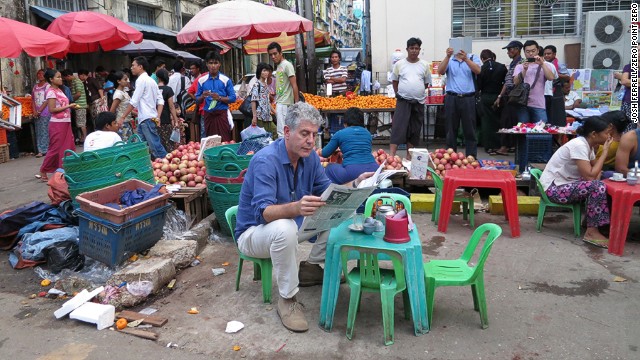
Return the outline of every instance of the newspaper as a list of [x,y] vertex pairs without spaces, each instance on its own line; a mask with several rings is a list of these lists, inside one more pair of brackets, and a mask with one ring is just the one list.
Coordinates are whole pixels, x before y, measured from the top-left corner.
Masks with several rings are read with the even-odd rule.
[[369,196],[375,188],[374,186],[354,188],[342,185],[332,184],[321,194],[321,198],[327,204],[319,208],[312,216],[305,217],[298,233],[299,238],[309,237],[314,234],[337,227],[343,222],[352,216],[356,210]]
[[386,159],[371,177],[361,181],[358,187],[360,188],[373,187],[377,186],[380,182],[396,174],[401,173],[407,173],[407,170],[387,170],[383,171],[386,164]]

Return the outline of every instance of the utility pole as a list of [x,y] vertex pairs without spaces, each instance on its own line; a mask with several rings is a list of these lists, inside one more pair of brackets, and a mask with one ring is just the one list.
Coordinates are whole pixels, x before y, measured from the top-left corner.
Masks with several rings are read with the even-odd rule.
[[[306,79],[305,81],[306,68],[304,59],[303,46],[303,34],[295,34],[296,68],[296,79],[298,80],[298,84],[299,90],[303,92],[307,92]],[[304,10],[302,6],[304,0],[296,0],[297,14],[304,17]]]
[[372,66],[371,51],[371,29],[370,6],[370,0],[364,0],[365,9],[364,10],[364,25],[365,27],[362,47],[365,49],[365,63]]
[[306,58],[307,62],[307,92],[313,94],[317,94],[317,65],[315,47],[315,26],[314,17],[315,17],[312,0],[305,0],[305,8],[306,18],[312,21],[313,26],[311,31],[307,32],[307,46],[306,50],[307,54]]

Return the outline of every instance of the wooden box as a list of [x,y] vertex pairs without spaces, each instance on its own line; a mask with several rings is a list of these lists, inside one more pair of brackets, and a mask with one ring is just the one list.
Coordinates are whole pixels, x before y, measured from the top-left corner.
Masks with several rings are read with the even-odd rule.
[[177,208],[183,211],[188,215],[192,222],[191,221],[192,226],[197,224],[210,214],[212,213],[210,207],[206,188],[184,187],[178,191],[173,193],[171,200],[175,203]]

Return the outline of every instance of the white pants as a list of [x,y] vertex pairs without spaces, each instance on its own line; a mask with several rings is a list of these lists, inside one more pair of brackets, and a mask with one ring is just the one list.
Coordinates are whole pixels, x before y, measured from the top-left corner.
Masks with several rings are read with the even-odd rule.
[[[308,239],[299,239],[297,234],[298,230],[296,222],[291,219],[279,219],[264,225],[253,226],[246,230],[238,239],[238,247],[241,252],[249,256],[259,258],[271,258],[280,296],[287,299],[291,298],[297,294],[299,281],[298,276],[297,248],[299,243]],[[312,248],[308,259],[309,263],[317,264],[324,263],[326,250],[326,243],[330,232],[326,231],[319,234],[317,240]]]
[[287,114],[289,105],[281,104],[277,103],[276,105],[276,109],[277,127],[278,138],[283,138],[284,136],[284,132],[285,118]]

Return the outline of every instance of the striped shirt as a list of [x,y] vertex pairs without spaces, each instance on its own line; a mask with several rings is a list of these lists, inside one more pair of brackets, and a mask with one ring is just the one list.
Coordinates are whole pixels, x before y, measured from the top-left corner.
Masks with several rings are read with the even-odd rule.
[[80,93],[80,97],[79,98],[75,100],[75,104],[77,104],[82,109],[86,109],[87,107],[87,98],[84,84],[81,80],[74,76],[72,82],[71,87],[72,95],[76,96],[75,95],[75,94]]
[[505,75],[505,80],[504,84],[506,87],[507,93],[512,90],[515,86],[513,77],[514,71],[516,66],[521,62],[522,58],[521,56],[517,56],[517,57],[513,59],[509,66],[509,69],[506,76]]
[[[324,79],[327,80],[331,78],[342,78],[346,79],[348,74],[347,72],[347,68],[343,66],[339,66],[338,68],[333,68],[335,67],[331,66],[324,71]],[[336,83],[332,84],[332,92],[337,94],[338,93],[344,94],[347,88],[346,81],[343,83]]]

